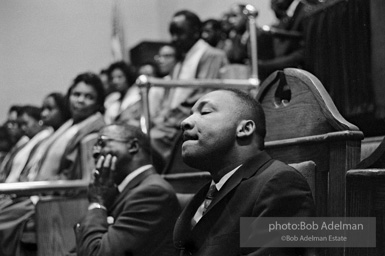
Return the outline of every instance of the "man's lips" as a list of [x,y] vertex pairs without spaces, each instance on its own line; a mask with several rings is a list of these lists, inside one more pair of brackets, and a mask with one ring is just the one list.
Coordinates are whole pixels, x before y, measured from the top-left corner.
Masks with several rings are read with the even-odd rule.
[[191,134],[184,132],[183,135],[183,142],[191,140],[198,140],[198,136],[196,135]]

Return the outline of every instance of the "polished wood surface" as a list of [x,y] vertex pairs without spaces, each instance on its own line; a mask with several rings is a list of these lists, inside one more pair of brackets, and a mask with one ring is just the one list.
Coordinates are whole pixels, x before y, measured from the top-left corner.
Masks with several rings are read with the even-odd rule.
[[37,233],[38,255],[41,256],[50,256],[54,255],[57,256],[66,255],[71,249],[75,248],[76,244],[74,232],[73,228],[84,215],[87,211],[88,201],[87,197],[81,198],[61,198],[46,200],[40,200],[36,206],[36,225]]
[[[270,75],[261,85],[257,98],[265,111],[267,131],[266,142],[266,150],[273,157],[288,163],[312,160],[317,166],[315,176],[315,197],[317,216],[341,217],[346,215],[346,172],[357,164],[360,159],[360,143],[364,136],[362,132],[354,125],[345,120],[341,115],[320,81],[313,75],[308,72],[297,69],[286,69],[282,71],[278,71]],[[344,248],[320,249],[319,255],[344,255]]]
[[352,256],[379,256],[385,255],[385,171],[385,138],[379,145],[374,151],[374,152],[357,164],[355,168],[348,171],[346,175],[347,185],[347,216],[356,217],[376,217],[376,248],[347,248],[347,255]]

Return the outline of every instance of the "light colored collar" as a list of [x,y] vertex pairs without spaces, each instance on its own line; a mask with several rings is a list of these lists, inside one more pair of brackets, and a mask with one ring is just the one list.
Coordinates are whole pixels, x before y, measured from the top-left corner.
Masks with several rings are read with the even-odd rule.
[[18,147],[20,147],[25,144],[30,140],[26,135],[23,135],[18,141],[15,145],[16,149]]
[[286,12],[286,13],[288,17],[292,17],[293,16],[296,9],[298,5],[301,1],[302,0],[294,0],[291,4]]
[[128,184],[131,181],[140,174],[149,169],[153,167],[152,166],[150,163],[149,165],[145,165],[135,170],[126,176],[126,177],[118,186],[119,193],[120,192],[122,192]]
[[215,184],[216,187],[218,191],[219,191],[231,176],[243,165],[239,165],[239,166],[235,168],[222,177],[218,183],[214,183],[216,182],[212,181],[211,185],[214,184]]

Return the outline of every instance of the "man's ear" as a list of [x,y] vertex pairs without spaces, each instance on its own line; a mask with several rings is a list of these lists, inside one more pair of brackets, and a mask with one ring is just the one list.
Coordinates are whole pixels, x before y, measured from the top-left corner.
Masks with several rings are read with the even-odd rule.
[[128,150],[130,154],[134,155],[134,154],[138,153],[140,147],[137,139],[133,139],[128,146],[129,148]]
[[236,136],[239,138],[244,138],[249,136],[253,134],[256,128],[254,121],[250,120],[243,120],[238,124],[237,129],[237,131]]

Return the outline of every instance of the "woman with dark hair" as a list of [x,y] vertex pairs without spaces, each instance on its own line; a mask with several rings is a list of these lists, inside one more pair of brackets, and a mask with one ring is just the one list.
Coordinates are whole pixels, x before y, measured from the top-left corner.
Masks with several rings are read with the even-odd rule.
[[41,116],[41,120],[45,126],[49,126],[56,130],[64,123],[71,118],[71,114],[69,110],[66,98],[62,93],[54,92],[46,96],[43,102]]
[[107,124],[117,121],[123,121],[132,122],[136,123],[140,116],[140,103],[139,105],[140,95],[139,88],[135,84],[137,76],[137,72],[133,66],[128,64],[123,61],[119,61],[111,64],[108,69],[108,75],[112,89],[120,94],[120,98],[114,101],[106,101],[106,107],[105,120]]
[[48,137],[40,142],[32,149],[30,154],[22,170],[18,180],[21,181],[30,181],[34,179],[38,171],[36,170],[37,165],[47,150],[50,144],[54,141],[57,136],[56,133],[59,128],[66,122],[70,119],[71,115],[67,103],[66,97],[62,93],[54,92],[46,96],[43,101],[40,118],[39,124],[43,127],[45,127],[45,130],[50,131],[50,133]]
[[98,75],[93,73],[87,72],[79,75],[75,78],[67,93],[67,100],[70,113],[72,118],[60,127],[56,134],[55,139],[51,144],[42,159],[37,169],[38,173],[35,180],[78,179],[83,179],[83,174],[87,171],[81,169],[81,164],[79,150],[81,142],[88,134],[98,132],[105,124],[103,119],[105,95],[103,85]]
[[[102,83],[97,74],[89,73],[82,73],[75,78],[69,89],[66,97],[72,118],[59,127],[51,137],[47,140],[49,144],[40,160],[35,164],[31,170],[31,180],[37,180],[82,179],[91,177],[86,173],[91,170],[81,170],[80,149],[80,145],[87,135],[91,133],[98,132],[104,125],[102,113],[104,109],[103,105],[104,99],[104,91]],[[28,198],[5,199],[0,201],[0,255],[4,256],[19,255],[26,255],[20,243],[20,239],[26,222],[34,216],[36,199],[38,200],[38,195]]]

